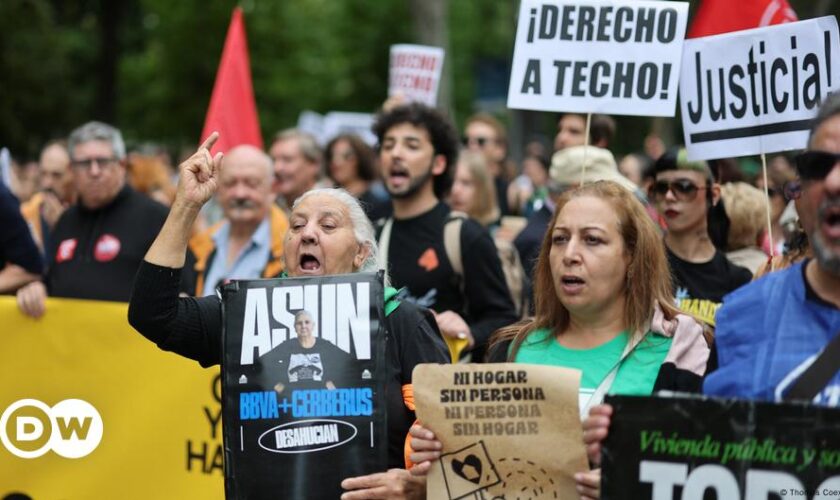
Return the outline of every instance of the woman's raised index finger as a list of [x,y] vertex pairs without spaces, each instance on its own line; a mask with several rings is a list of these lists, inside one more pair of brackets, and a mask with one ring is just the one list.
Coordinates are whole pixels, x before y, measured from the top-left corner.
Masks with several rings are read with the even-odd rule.
[[219,133],[214,131],[204,142],[199,148],[199,150],[203,148],[207,149],[209,152],[213,146],[219,138]]

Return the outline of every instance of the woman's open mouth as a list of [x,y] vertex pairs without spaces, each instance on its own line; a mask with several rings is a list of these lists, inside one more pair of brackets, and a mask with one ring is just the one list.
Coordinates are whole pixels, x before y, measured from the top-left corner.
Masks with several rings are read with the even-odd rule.
[[321,263],[318,258],[311,254],[303,253],[300,257],[299,268],[304,271],[315,272],[321,270]]

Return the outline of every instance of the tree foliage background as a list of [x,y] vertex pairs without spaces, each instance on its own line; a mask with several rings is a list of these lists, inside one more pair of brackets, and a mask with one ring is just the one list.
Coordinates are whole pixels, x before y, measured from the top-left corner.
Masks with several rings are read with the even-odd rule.
[[[232,8],[239,4],[244,9],[256,98],[264,137],[295,124],[301,110],[373,112],[384,100],[387,89],[388,53],[390,44],[416,42],[422,38],[423,20],[416,17],[416,4],[410,0],[211,0],[1,0],[0,5],[0,145],[8,146],[18,158],[34,157],[45,141],[65,136],[73,127],[94,118],[120,126],[130,144],[156,142],[175,152],[198,142]],[[440,3],[446,14],[448,81],[451,91],[451,113],[461,121],[479,107],[489,107],[510,123],[518,123],[500,106],[505,96],[491,96],[505,85],[512,52],[518,2],[506,0],[425,0]],[[638,149],[651,119],[624,117],[619,120],[621,134],[616,146],[619,151]],[[836,5],[826,0],[793,0],[793,6],[802,19],[838,10]],[[526,123],[550,136],[555,119],[547,114]]]

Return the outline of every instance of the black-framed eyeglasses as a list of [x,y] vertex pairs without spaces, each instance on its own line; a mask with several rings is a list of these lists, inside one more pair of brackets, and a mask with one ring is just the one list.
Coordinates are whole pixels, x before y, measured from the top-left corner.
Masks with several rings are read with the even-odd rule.
[[796,156],[795,159],[798,173],[801,179],[806,180],[824,180],[840,160],[840,154],[814,150],[815,151],[806,151]]
[[483,147],[487,144],[491,142],[491,138],[481,136],[475,137],[471,137],[466,136],[462,137],[463,146],[469,146],[474,143],[478,145],[479,147]]
[[699,186],[687,179],[679,179],[672,181],[656,181],[651,187],[651,192],[654,198],[662,200],[666,197],[668,192],[671,191],[676,199],[680,201],[690,201],[694,199],[699,191],[707,188],[707,186]]
[[81,160],[73,160],[71,163],[72,167],[79,170],[89,171],[95,162],[98,165],[100,169],[108,169],[116,165],[120,161],[116,158],[110,157],[97,157]]

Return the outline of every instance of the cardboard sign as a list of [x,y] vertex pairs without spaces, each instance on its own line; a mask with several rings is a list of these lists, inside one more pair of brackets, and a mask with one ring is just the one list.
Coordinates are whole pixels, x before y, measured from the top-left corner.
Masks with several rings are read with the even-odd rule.
[[344,478],[385,471],[387,467],[387,442],[384,397],[385,362],[384,357],[385,341],[380,319],[384,317],[382,283],[375,274],[353,274],[330,277],[236,281],[222,289],[225,321],[223,378],[224,438],[226,452],[225,489],[228,498],[268,499],[273,498],[338,498],[343,491],[339,485]]
[[432,107],[437,105],[438,92],[444,60],[444,52],[442,48],[428,46],[404,44],[391,46],[390,55],[389,80],[388,97],[401,93],[410,102],[417,101]]
[[508,498],[577,498],[573,474],[588,470],[578,410],[579,371],[556,367],[508,363],[493,364],[417,365],[412,376],[415,397],[417,418],[433,431],[444,446],[440,459],[429,473],[427,484],[427,498],[450,500],[465,498],[499,498],[506,494]]
[[674,116],[682,48],[688,13],[688,2],[573,0],[523,0],[521,4],[508,97],[508,107],[521,109],[654,116]]
[[689,158],[693,160],[732,157],[806,148],[810,122],[817,112],[820,104],[829,94],[840,88],[840,38],[837,21],[833,15],[816,19],[690,40],[685,43],[680,88],[682,121]]
[[0,297],[0,330],[3,336],[3,348],[0,352],[0,373],[5,382],[0,386],[0,499],[69,499],[118,498],[122,499],[193,498],[220,500],[224,497],[221,428],[221,381],[218,368],[203,369],[195,362],[162,350],[132,329],[126,321],[127,305],[121,303],[48,298],[45,315],[36,321],[20,313],[14,297]]
[[672,500],[713,498],[722,499],[805,499],[840,498],[840,410],[801,404],[778,404],[706,398],[609,397],[605,400],[615,408],[608,436],[603,444],[602,467],[602,499]]

